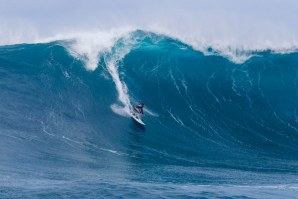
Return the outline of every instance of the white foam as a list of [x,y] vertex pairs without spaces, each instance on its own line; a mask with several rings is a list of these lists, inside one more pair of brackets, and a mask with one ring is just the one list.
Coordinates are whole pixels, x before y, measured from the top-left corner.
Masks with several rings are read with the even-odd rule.
[[[175,39],[192,47],[192,48],[201,52],[206,56],[213,55],[219,55],[224,57],[237,64],[243,63],[249,59],[254,56],[259,52],[261,52],[269,50],[279,54],[283,54],[290,53],[298,51],[298,38],[293,40],[290,42],[285,42],[286,38],[282,38],[273,40],[270,40],[270,38],[267,38],[267,42],[257,41],[251,41],[246,38],[239,39],[237,42],[232,39],[223,37],[224,38],[220,38],[221,36],[219,33],[218,38],[210,38],[198,35],[194,36],[187,33],[183,33],[170,30],[163,27],[162,28],[158,27],[158,28],[155,27],[147,29],[158,34],[165,35],[171,38]],[[205,35],[209,35],[207,29]],[[255,39],[258,40],[265,40],[265,36],[264,39]],[[238,34],[237,37],[241,37]],[[212,49],[212,51],[209,50]]]
[[[50,38],[47,40],[43,40],[43,42],[47,42],[50,40],[59,40],[57,39],[71,40],[70,43],[65,44],[66,49],[68,50],[71,55],[84,62],[86,69],[91,71],[95,70],[98,66],[100,55],[104,58],[106,68],[115,84],[118,95],[118,99],[119,103],[111,105],[111,109],[116,113],[123,116],[129,116],[131,108],[131,104],[128,93],[128,89],[125,83],[121,80],[120,75],[118,69],[119,63],[125,56],[130,50],[134,42],[133,38],[130,37],[130,32],[134,30],[133,28],[129,27],[118,29],[112,29],[106,32],[104,31],[97,31],[90,33],[76,33],[65,35],[58,35],[54,38]],[[114,43],[121,38],[123,43],[112,50],[112,47],[117,44]]]
[[[52,10],[61,9],[58,0],[40,7],[38,11],[44,14],[42,18],[26,12],[9,12],[15,5],[8,2],[0,8],[1,17],[0,26],[0,44],[7,44],[44,41],[48,39],[62,39],[74,34],[77,38],[73,51],[86,60],[86,67],[90,70],[95,70],[98,59],[98,50],[106,50],[112,45],[116,35],[122,34],[120,30],[126,27],[133,27],[137,29],[147,30],[168,35],[192,46],[196,49],[205,52],[210,47],[226,57],[239,64],[253,56],[248,52],[268,50],[279,52],[298,50],[298,42],[297,13],[298,5],[297,1],[291,0],[279,1],[281,0],[264,1],[260,2],[256,0],[247,1],[227,0],[223,2],[219,1],[208,1],[202,0],[192,1],[188,0],[182,1],[165,0],[156,5],[147,0],[142,1],[132,0],[125,3],[120,1],[112,3],[99,1],[92,6],[84,3],[71,2],[71,9],[53,14]],[[18,7],[30,10],[30,4],[19,2]],[[75,13],[76,9],[82,12]],[[5,13],[11,14],[5,17]]]
[[126,85],[122,80],[121,82],[119,71],[118,72],[119,63],[131,49],[134,42],[131,37],[130,38],[128,34],[127,37],[122,38],[123,40],[123,44],[114,49],[114,51],[107,54],[104,56],[106,66],[115,84],[117,92],[118,92],[118,98],[119,102],[123,105],[121,106],[115,104],[111,107],[114,112],[123,116],[129,116],[130,112],[131,109],[132,111],[132,107],[128,93],[128,89]]
[[54,39],[53,37],[52,40],[60,38],[61,39],[70,40],[74,40],[67,48],[71,55],[85,62],[85,66],[87,70],[92,70],[92,71],[96,69],[98,65],[99,57],[100,53],[104,53],[109,52],[119,38],[127,36],[133,29],[128,27],[118,29],[112,29],[107,31],[103,31],[87,32],[75,33],[61,36],[57,35]]
[[125,117],[129,117],[130,116],[124,107],[116,104],[112,104],[111,107],[112,111],[117,114]]
[[171,111],[172,110],[167,110],[170,115],[172,118],[173,120],[174,118],[174,121],[178,123],[180,125],[184,127],[185,127],[184,123],[183,122],[179,117],[174,115]]
[[32,11],[30,15],[31,5],[20,1],[17,6],[23,9],[18,12],[14,12],[15,4],[8,1],[0,7],[0,45],[26,42],[30,43],[69,38],[76,38],[72,51],[79,58],[85,60],[87,69],[94,70],[98,61],[98,52],[110,49],[114,41],[124,33],[137,29],[146,30],[167,35],[177,39],[207,54],[210,47],[222,55],[237,63],[241,63],[253,56],[253,52],[268,50],[279,52],[292,52],[298,50],[298,28],[297,24],[298,12],[298,3],[294,0],[281,0],[264,1],[252,0],[248,1],[228,0],[224,1],[188,0],[183,1],[167,0],[161,1],[157,6],[148,0],[138,1],[137,0],[109,2],[94,1],[91,7],[88,3],[71,2],[72,9],[64,10],[64,12],[52,12],[52,10],[61,9],[60,1],[54,0],[49,3],[35,1],[41,7],[36,12],[44,14],[42,19]]
[[144,112],[150,115],[155,117],[159,117],[159,115],[148,108],[147,108],[143,110],[145,111]]

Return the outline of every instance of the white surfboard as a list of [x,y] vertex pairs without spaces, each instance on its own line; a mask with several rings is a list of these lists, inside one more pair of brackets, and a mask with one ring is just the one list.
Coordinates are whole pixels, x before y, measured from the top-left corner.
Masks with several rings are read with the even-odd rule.
[[131,116],[134,120],[140,124],[145,126],[145,124],[140,118],[137,114],[132,112],[131,115]]

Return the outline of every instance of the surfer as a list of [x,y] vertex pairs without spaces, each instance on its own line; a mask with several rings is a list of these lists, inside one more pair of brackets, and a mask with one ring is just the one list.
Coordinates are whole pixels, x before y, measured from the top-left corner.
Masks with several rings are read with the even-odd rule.
[[134,107],[134,111],[132,111],[131,117],[139,124],[143,125],[144,127],[145,125],[145,124],[142,120],[141,118],[144,113],[143,110],[144,106],[145,108],[145,103],[140,103],[140,104]]
[[134,110],[138,113],[140,114],[144,114],[143,111],[143,109],[145,105],[145,103],[140,103],[139,105],[135,106]]

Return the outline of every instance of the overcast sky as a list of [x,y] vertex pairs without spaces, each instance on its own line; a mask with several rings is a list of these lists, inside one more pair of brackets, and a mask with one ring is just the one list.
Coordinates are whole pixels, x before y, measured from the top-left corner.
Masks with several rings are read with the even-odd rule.
[[37,0],[0,0],[0,44],[5,44],[23,42],[29,42],[38,39],[64,34],[76,32],[85,32],[98,30],[103,31],[115,28],[129,27],[156,31],[183,38],[190,41],[195,40],[207,42],[216,41],[235,43],[244,41],[242,45],[247,45],[253,41],[273,43],[279,42],[283,45],[296,44],[298,41],[298,0],[176,0],[86,0],[82,1],[68,0],[51,0],[47,1]]

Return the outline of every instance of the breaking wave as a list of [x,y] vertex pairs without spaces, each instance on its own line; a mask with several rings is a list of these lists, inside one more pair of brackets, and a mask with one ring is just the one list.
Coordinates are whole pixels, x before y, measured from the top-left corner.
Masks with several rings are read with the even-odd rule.
[[[295,196],[297,183],[298,137],[297,93],[298,71],[298,54],[294,51],[278,52],[274,49],[236,52],[232,55],[209,46],[202,51],[181,39],[164,34],[138,30],[133,32],[125,30],[109,34],[101,34],[99,39],[94,36],[70,38],[46,43],[12,45],[0,47],[0,161],[0,191],[9,195],[20,189],[24,191],[23,195],[31,197],[39,193],[49,196],[57,189],[57,196],[79,197],[86,190],[99,194],[106,194],[103,189],[113,191],[113,186],[117,187],[117,193],[129,197],[140,196],[147,197],[149,193],[158,196],[162,191],[151,192],[159,185],[159,190],[164,190],[164,197],[172,197],[171,189],[177,197],[218,197],[220,193],[210,191],[210,187],[217,187],[226,197],[277,197],[281,195]],[[144,120],[147,128],[141,128],[128,117],[132,106],[143,100],[147,104]],[[283,187],[283,192],[267,192],[273,187]],[[233,188],[241,186],[242,195]],[[76,191],[70,194],[71,187],[76,187]],[[103,188],[97,190],[98,184]]]

